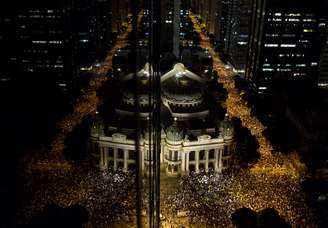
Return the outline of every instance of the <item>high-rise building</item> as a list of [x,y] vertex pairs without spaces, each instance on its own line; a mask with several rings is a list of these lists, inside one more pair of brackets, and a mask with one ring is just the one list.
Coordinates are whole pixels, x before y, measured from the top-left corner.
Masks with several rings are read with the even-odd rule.
[[318,86],[319,88],[323,88],[327,89],[328,87],[328,28],[327,26],[326,39],[325,47],[323,50],[320,60],[320,66],[319,77]]
[[322,45],[322,32],[326,25],[322,19],[320,9],[322,9],[322,2],[318,1],[270,0],[271,1],[261,0],[254,0],[253,5],[252,22],[250,35],[249,52],[246,71],[246,77],[250,82],[251,85],[257,93],[262,94],[267,93],[272,81],[276,79],[291,80],[307,80],[313,84],[317,83],[320,52]]
[[10,59],[15,57],[14,56],[14,48],[8,44],[14,40],[15,30],[14,25],[13,27],[14,22],[12,16],[12,8],[8,7],[10,8],[1,7],[0,12],[0,49],[2,50],[0,53],[0,60],[1,64],[0,71],[0,83],[4,83],[9,81],[12,77],[11,70],[14,69],[14,65],[11,65],[11,63]]
[[[27,77],[39,75],[43,75],[50,80],[56,78],[55,80],[59,86],[66,87],[68,81],[70,81],[77,71],[74,67],[77,64],[74,61],[73,35],[71,34],[72,20],[71,21],[72,7],[71,2],[67,1],[46,2],[36,1],[32,1],[28,3],[24,3],[18,7],[12,16],[13,18],[16,31],[14,40],[16,49],[14,52],[15,56],[12,60],[18,68],[14,71],[16,77]],[[10,46],[14,46],[11,42]]]
[[65,90],[71,89],[75,79],[83,73],[87,73],[93,63],[103,57],[105,53],[110,47],[113,39],[111,26],[112,17],[111,0],[96,0],[92,1],[82,0],[70,0],[48,1],[33,0],[28,2],[19,3],[17,6],[12,8],[8,14],[2,14],[1,23],[6,26],[5,35],[1,36],[1,45],[7,49],[6,55],[2,54],[1,57],[3,63],[8,62],[6,69],[2,69],[2,73],[3,77],[14,77],[18,78],[23,77],[46,77]]
[[248,47],[249,35],[251,19],[251,6],[252,0],[232,0],[225,2],[225,13],[226,14],[222,15],[223,21],[222,28],[225,28],[222,31],[224,43],[224,51],[230,58],[231,63],[235,69],[240,75],[244,75],[247,59]]

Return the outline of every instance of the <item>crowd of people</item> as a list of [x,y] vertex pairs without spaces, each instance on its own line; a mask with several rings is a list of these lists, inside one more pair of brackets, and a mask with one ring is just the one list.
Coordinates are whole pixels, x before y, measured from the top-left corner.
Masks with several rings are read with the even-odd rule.
[[180,188],[176,192],[165,199],[163,204],[162,213],[169,217],[177,217],[179,212],[185,214],[190,223],[196,225],[196,227],[232,227],[231,215],[237,210],[241,208],[249,208],[257,212],[263,211],[268,208],[272,208],[278,211],[281,217],[294,227],[312,227],[315,223],[314,215],[306,204],[304,194],[301,189],[300,184],[298,180],[287,175],[259,174],[253,174],[248,170],[244,170],[234,174],[195,173],[182,177],[180,181]]
[[97,171],[93,171],[84,168],[80,168],[66,173],[58,172],[34,172],[33,176],[28,176],[26,179],[24,189],[25,198],[18,216],[21,223],[26,224],[35,216],[41,213],[44,208],[48,205],[57,205],[63,208],[67,208],[73,205],[80,205],[87,209],[89,216],[88,224],[92,227],[107,227],[116,222],[130,223],[134,221],[136,208],[136,198],[135,175],[131,173],[124,172],[120,170],[116,171],[101,172]]

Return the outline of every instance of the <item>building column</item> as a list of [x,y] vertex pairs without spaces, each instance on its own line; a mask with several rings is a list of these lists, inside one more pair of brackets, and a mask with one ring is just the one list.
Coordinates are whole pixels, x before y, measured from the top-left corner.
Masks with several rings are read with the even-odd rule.
[[99,163],[100,166],[100,170],[104,170],[104,158],[103,147],[100,147],[99,153],[100,155],[100,165]]
[[191,152],[187,152],[186,155],[186,171],[189,172],[189,153]]
[[103,154],[104,158],[104,167],[107,171],[108,169],[108,161],[109,163],[108,158],[108,147],[104,147],[106,148],[103,148],[103,152],[104,156]]
[[[139,149],[138,153],[139,151],[139,155],[140,161],[138,162],[141,162],[141,168],[142,172],[144,169],[145,157],[144,150],[143,149]],[[140,164],[135,164],[138,165],[140,168]]]
[[199,171],[199,151],[195,151],[195,162],[196,160],[195,165],[195,172],[198,173]]
[[124,168],[123,168],[125,172],[128,171],[128,158],[129,154],[127,149],[124,149]]
[[205,159],[206,157],[205,166],[205,171],[208,172],[209,157],[209,150],[206,150],[205,153]]
[[160,155],[161,163],[164,163],[165,147],[165,141],[163,140],[161,140],[161,148]]
[[181,152],[181,161],[182,159],[181,166],[181,171],[184,172],[185,172],[186,168],[185,165],[186,167],[185,160],[185,153],[183,152]]
[[113,168],[115,172],[117,169],[117,157],[118,149],[117,148],[113,148],[114,154],[114,168]]
[[223,150],[225,150],[221,148],[219,151],[219,171],[221,174],[222,170],[222,160]]
[[218,172],[219,170],[218,166],[219,154],[219,149],[215,149],[215,155],[214,153],[215,162],[214,166],[215,172]]

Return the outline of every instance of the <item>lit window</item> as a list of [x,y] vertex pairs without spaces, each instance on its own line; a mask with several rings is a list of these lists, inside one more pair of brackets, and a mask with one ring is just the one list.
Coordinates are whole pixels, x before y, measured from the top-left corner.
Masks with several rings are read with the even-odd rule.
[[303,22],[316,22],[316,19],[303,19]]
[[275,70],[272,68],[263,68],[263,71],[266,72],[271,72]]
[[291,16],[297,17],[302,15],[299,13],[288,13],[290,14],[285,14],[285,16],[288,16],[293,17]]
[[40,15],[30,15],[30,18],[42,18],[42,16]]
[[303,32],[310,33],[314,32],[314,30],[312,29],[303,29]]
[[296,34],[283,34],[282,37],[296,37]]
[[296,64],[296,67],[306,67],[306,64]]
[[292,18],[288,18],[290,19],[286,19],[286,21],[295,22],[299,22],[300,20],[301,19]]
[[266,34],[266,37],[278,37],[280,35],[278,34]]
[[49,41],[50,44],[61,44],[63,42],[61,41]]
[[289,72],[292,70],[288,68],[278,68],[277,71],[284,72]]
[[265,47],[278,47],[278,44],[265,44]]
[[46,41],[33,40],[32,43],[35,44],[45,44],[48,42]]
[[238,44],[241,45],[247,45],[247,42],[239,41]]
[[296,44],[281,44],[280,47],[296,47]]

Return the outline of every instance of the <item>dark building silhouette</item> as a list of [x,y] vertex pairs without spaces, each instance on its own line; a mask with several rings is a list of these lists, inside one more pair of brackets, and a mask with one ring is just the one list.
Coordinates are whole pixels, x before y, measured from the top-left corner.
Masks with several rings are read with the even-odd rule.
[[[125,1],[103,0],[95,0],[91,1],[83,0],[70,0],[48,1],[33,0],[26,2],[20,2],[15,6],[3,9],[4,12],[1,17],[1,23],[4,27],[3,33],[0,37],[1,44],[6,52],[1,54],[1,59],[5,66],[1,71],[1,79],[6,80],[16,78],[46,77],[55,83],[64,90],[70,90],[77,78],[90,70],[90,66],[96,61],[101,60],[112,45],[116,34],[122,27],[113,25],[120,25],[125,21],[128,16],[128,5]],[[117,1],[120,5],[116,5]]]
[[225,27],[224,40],[224,51],[229,55],[231,63],[235,69],[237,73],[241,75],[245,75],[245,70],[247,59],[248,47],[249,35],[251,19],[251,6],[252,0],[232,0],[226,3],[225,16],[226,19],[224,27]]
[[246,76],[254,90],[259,94],[265,94],[269,92],[270,86],[273,80],[277,79],[290,80],[307,80],[315,85],[318,79],[318,71],[320,52],[323,42],[323,33],[326,27],[326,22],[321,11],[323,5],[323,1],[306,1],[284,0],[254,0],[252,7],[253,8],[249,48],[249,53],[247,63]]
[[327,89],[328,87],[328,27],[327,25],[326,38],[325,47],[323,48],[320,60],[320,66],[319,77],[318,86],[319,88],[323,88]]

